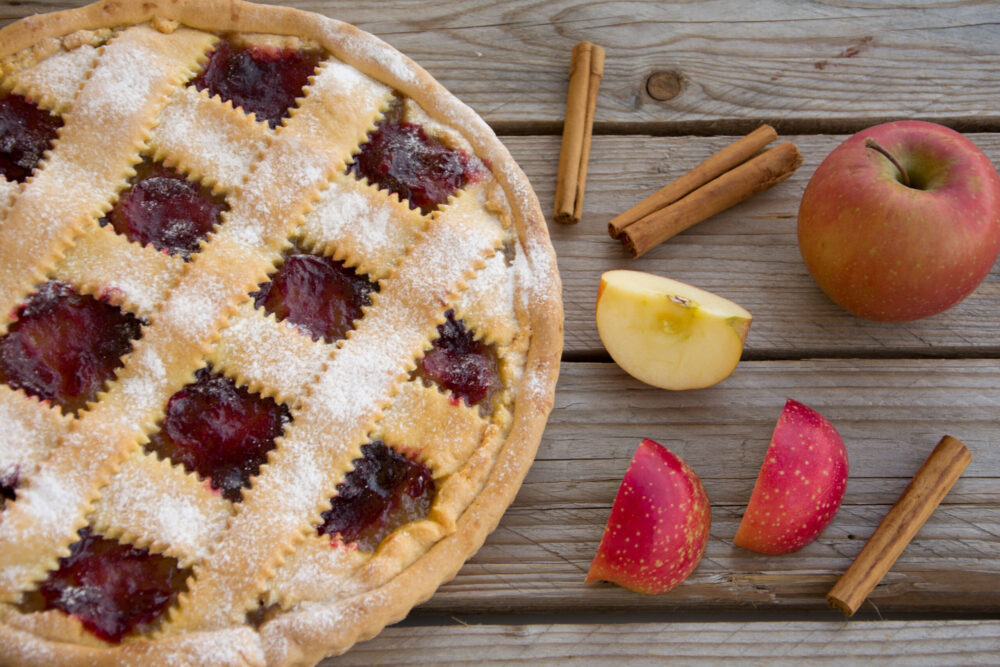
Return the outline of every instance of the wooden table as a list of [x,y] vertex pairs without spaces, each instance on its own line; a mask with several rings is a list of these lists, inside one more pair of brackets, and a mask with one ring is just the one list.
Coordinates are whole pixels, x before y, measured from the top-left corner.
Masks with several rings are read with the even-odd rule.
[[[536,462],[513,506],[480,552],[409,619],[325,665],[545,662],[572,659],[585,664],[658,663],[672,657],[677,664],[844,664],[878,659],[900,665],[997,664],[1000,658],[1000,408],[1000,270],[995,270],[971,297],[945,314],[909,324],[878,324],[855,319],[828,301],[807,274],[796,245],[797,204],[814,167],[848,134],[881,121],[903,118],[934,120],[963,131],[1000,164],[1000,7],[990,2],[827,3],[783,0],[687,2],[485,1],[362,3],[334,0],[294,0],[293,5],[345,20],[383,38],[416,60],[489,121],[528,173],[546,213],[551,216],[570,48],[584,38],[607,48],[583,221],[572,228],[549,223],[564,286],[566,344],[556,401]],[[731,378],[710,389],[672,394],[630,380],[605,354],[592,319],[600,272],[631,267],[681,279],[733,299],[755,314],[743,360]],[[663,596],[639,596],[609,584],[582,584],[628,461],[642,436],[654,438],[681,455],[702,477],[713,507],[711,539],[700,567],[682,586]],[[848,445],[852,475],[842,509],[820,539],[796,554],[769,558],[735,548],[731,541],[786,396],[816,407],[836,425]],[[607,220],[764,121],[798,145],[806,161],[792,179],[680,235],[636,261],[605,234]],[[853,558],[934,445],[945,432],[963,440],[974,453],[972,465],[856,617],[848,622],[826,606],[823,595]],[[0,4],[0,24],[31,13],[84,3],[29,0]]]

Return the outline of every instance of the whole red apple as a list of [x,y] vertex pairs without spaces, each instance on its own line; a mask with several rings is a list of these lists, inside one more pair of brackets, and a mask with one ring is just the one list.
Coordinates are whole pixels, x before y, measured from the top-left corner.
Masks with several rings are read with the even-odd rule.
[[700,479],[682,459],[652,440],[644,438],[635,453],[617,493],[598,551],[590,566],[586,583],[607,579],[634,592],[653,594],[667,592],[683,581],[698,565],[707,543],[711,521],[709,502]]
[[841,437],[831,423],[818,412],[799,402],[788,399],[778,420],[747,508],[734,539],[734,544],[750,550],[768,554],[782,554],[799,550],[814,540],[834,517],[843,499],[848,475],[848,457]]
[[810,273],[830,299],[853,314],[873,320],[910,321],[942,312],[968,296],[988,274],[1000,250],[1000,177],[988,158],[969,140],[945,126],[919,121],[897,121],[862,130],[841,144],[818,166],[803,195],[798,216],[798,245]]

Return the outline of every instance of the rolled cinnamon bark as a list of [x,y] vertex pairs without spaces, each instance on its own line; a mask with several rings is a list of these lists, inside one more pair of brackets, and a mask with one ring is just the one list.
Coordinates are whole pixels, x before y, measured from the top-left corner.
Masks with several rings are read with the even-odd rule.
[[852,564],[826,596],[831,607],[840,608],[847,617],[853,615],[870,593],[881,580],[971,462],[971,453],[961,441],[946,435],[941,440],[911,481],[902,495],[880,524]]
[[598,88],[603,74],[605,51],[599,46],[585,41],[577,44],[573,49],[570,72],[570,81],[565,120],[558,170],[554,217],[559,223],[574,224],[580,220],[585,186]]
[[609,233],[612,238],[617,238],[625,228],[644,217],[671,204],[744,162],[777,138],[777,132],[769,125],[762,126],[713,155],[676,180],[665,186],[642,201],[609,221]]
[[789,177],[801,165],[802,158],[794,144],[785,142],[726,172],[677,201],[644,217],[625,228],[618,237],[634,258],[640,256],[669,238],[703,220],[731,207],[756,193],[767,189]]

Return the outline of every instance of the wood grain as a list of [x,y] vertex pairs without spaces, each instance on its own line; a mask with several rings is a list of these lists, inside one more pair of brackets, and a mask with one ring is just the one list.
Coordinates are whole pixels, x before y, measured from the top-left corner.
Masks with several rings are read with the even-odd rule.
[[399,626],[386,629],[377,639],[358,645],[347,655],[320,663],[322,667],[397,665],[518,665],[579,664],[618,667],[625,661],[629,665],[687,665],[711,667],[717,665],[797,667],[803,664],[837,667],[847,664],[889,664],[899,667],[922,665],[994,665],[1000,648],[1000,621],[886,622],[795,623],[665,623],[489,625]]
[[[911,323],[874,323],[854,317],[828,300],[809,275],[798,251],[796,224],[799,202],[808,180],[823,158],[847,137],[821,135],[817,136],[781,136],[797,144],[805,162],[789,180],[679,234],[641,258],[633,260],[618,241],[609,238],[606,227],[609,220],[730,143],[734,136],[694,137],[602,136],[593,141],[586,204],[582,221],[571,228],[550,223],[549,230],[558,256],[564,291],[566,352],[570,358],[606,358],[594,324],[594,307],[600,274],[606,270],[626,268],[653,272],[696,285],[736,301],[755,315],[745,347],[747,358],[804,358],[822,356],[997,356],[1000,352],[1000,266],[996,268],[970,297],[946,313]],[[551,211],[559,143],[556,137],[502,137],[529,177],[545,211]],[[1000,134],[974,134],[968,135],[996,164],[1000,163]]]
[[[751,12],[738,0],[602,3],[579,0],[519,0],[507,2],[401,0],[391,5],[334,0],[272,0],[344,20],[379,36],[424,66],[447,87],[494,125],[525,128],[544,125],[551,131],[564,120],[569,54],[574,44],[585,39],[607,48],[607,62],[596,114],[597,128],[621,131],[639,125],[673,133],[683,131],[744,133],[761,121],[772,122],[780,131],[857,129],[876,120],[919,117],[973,127],[1000,127],[1000,113],[995,102],[1000,93],[995,67],[1000,48],[994,21],[995,5],[989,1],[860,3],[783,0],[755,1]],[[83,5],[84,1],[27,0],[0,5],[0,22],[54,9]],[[681,80],[681,94],[659,102],[645,90],[651,73],[674,72]]]
[[[552,208],[570,48],[581,39],[607,48],[582,221],[573,228],[550,225],[562,273],[566,311],[566,355],[552,416],[535,463],[511,509],[481,551],[407,622],[323,665],[530,663],[743,665],[864,664],[877,661],[900,665],[995,664],[1000,653],[1000,621],[841,622],[822,597],[856,555],[940,435],[950,432],[970,446],[975,460],[862,609],[864,615],[915,613],[1000,615],[1000,453],[996,424],[1000,399],[1000,274],[997,268],[971,297],[948,313],[914,323],[886,325],[857,320],[829,302],[809,277],[798,253],[795,230],[798,201],[814,168],[848,133],[884,120],[924,117],[967,131],[997,165],[1000,157],[1000,81],[995,73],[1000,50],[995,3],[986,0],[857,2],[819,1],[600,2],[553,0],[358,3],[345,0],[271,0],[343,19],[381,37],[417,61],[494,126],[529,176],[547,214]],[[743,361],[729,380],[704,391],[674,393],[650,389],[608,363],[592,320],[599,273],[616,267],[646,270],[683,280],[736,300],[755,315]],[[701,476],[713,505],[713,525],[707,555],[691,579],[666,596],[640,596],[611,585],[582,583],[628,461],[641,437],[653,437],[683,456]],[[788,395],[813,406],[834,422],[847,443],[853,472],[842,509],[820,538],[801,552],[780,557],[756,556],[731,544],[781,406]],[[605,234],[608,220],[765,121],[801,150],[805,165],[785,183],[687,231],[635,261]],[[751,618],[766,612],[780,623],[550,623],[568,612],[619,612],[661,621],[694,615]],[[538,621],[478,626],[428,626],[432,616],[539,611]],[[20,0],[0,4],[0,25],[30,14],[86,4],[84,0]],[[645,82],[656,72],[671,90],[650,95]]]
[[[482,549],[421,611],[478,612],[511,610],[556,613],[570,609],[621,611],[790,609],[826,612],[825,593],[852,561],[942,434],[949,431],[962,439],[973,453],[973,463],[870,598],[883,613],[955,609],[1000,613],[1000,449],[996,448],[995,407],[1000,401],[1000,365],[972,360],[824,360],[795,362],[744,362],[730,379],[710,389],[686,392],[655,391],[628,379],[611,364],[564,363],[554,409],[536,461],[516,501]],[[596,549],[616,491],[633,452],[643,437],[651,437],[682,456],[700,475],[712,504],[713,524],[705,558],[689,580],[664,596],[639,596],[612,585],[583,586],[583,578]],[[799,552],[779,557],[761,556],[732,546],[732,540],[786,396],[791,396],[819,410],[837,427],[848,449],[852,474],[841,511],[818,540]]]

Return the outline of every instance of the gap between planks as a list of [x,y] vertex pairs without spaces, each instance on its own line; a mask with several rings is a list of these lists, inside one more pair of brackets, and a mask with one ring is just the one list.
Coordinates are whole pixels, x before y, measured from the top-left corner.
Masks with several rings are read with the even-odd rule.
[[321,663],[321,667],[360,665],[408,665],[575,664],[620,666],[624,660],[630,665],[757,665],[801,667],[804,660],[808,665],[885,664],[904,666],[995,664],[1000,647],[1000,621],[955,621],[807,622],[578,624],[540,623],[529,625],[459,625],[435,628],[398,626],[388,628],[372,641],[355,646],[347,655]]

